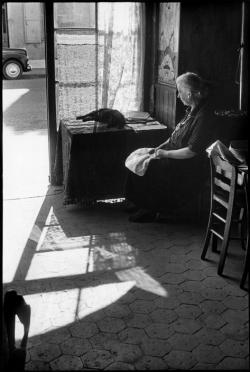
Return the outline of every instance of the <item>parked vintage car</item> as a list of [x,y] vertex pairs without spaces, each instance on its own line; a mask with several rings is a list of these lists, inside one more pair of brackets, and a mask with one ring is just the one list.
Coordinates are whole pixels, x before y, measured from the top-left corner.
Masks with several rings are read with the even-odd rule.
[[22,76],[23,72],[31,71],[32,69],[31,65],[29,65],[29,59],[26,48],[8,48],[4,47],[3,49],[2,47],[2,70],[4,78],[10,80],[18,79]]

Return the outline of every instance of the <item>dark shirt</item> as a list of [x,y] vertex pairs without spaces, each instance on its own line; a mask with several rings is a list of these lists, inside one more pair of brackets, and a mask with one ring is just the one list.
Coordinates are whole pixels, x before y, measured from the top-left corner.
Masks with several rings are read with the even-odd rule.
[[199,106],[192,110],[188,108],[184,117],[177,125],[171,135],[167,143],[164,148],[169,150],[174,149],[178,149],[188,147],[194,152],[198,154],[204,152],[207,147],[213,143],[216,139],[216,121],[214,112],[213,107],[209,102],[202,102]]

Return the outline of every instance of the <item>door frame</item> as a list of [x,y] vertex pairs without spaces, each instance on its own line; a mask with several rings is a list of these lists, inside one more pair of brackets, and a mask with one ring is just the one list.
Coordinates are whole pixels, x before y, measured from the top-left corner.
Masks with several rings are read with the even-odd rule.
[[56,150],[57,136],[56,106],[55,81],[55,62],[54,58],[55,54],[54,43],[54,2],[43,2],[44,10],[44,18],[45,40],[45,67],[47,72],[46,77],[47,106],[48,139],[49,155],[49,181],[51,185],[55,185],[54,167]]
[[[8,13],[7,4],[5,1],[3,4],[2,2],[2,41],[3,47],[9,47],[9,38],[8,21]],[[6,31],[7,32],[3,32],[4,30],[4,26]],[[5,37],[3,36],[6,35]]]

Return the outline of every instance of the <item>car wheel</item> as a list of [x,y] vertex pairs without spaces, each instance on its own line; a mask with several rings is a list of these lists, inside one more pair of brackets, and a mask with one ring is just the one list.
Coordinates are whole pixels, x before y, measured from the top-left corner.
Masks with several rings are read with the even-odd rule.
[[6,79],[11,80],[18,79],[22,76],[23,70],[22,66],[18,61],[12,60],[8,60],[3,66],[3,74],[5,78]]

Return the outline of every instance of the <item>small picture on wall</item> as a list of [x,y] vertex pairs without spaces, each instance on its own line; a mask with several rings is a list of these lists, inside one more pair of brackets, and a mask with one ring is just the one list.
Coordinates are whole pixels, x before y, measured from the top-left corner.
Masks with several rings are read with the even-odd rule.
[[179,30],[179,25],[180,3],[173,2],[175,3],[160,3],[159,14],[159,36],[158,59],[159,62],[158,67],[158,82],[161,83],[171,84],[175,84],[175,80],[177,75],[177,58],[178,52]]

